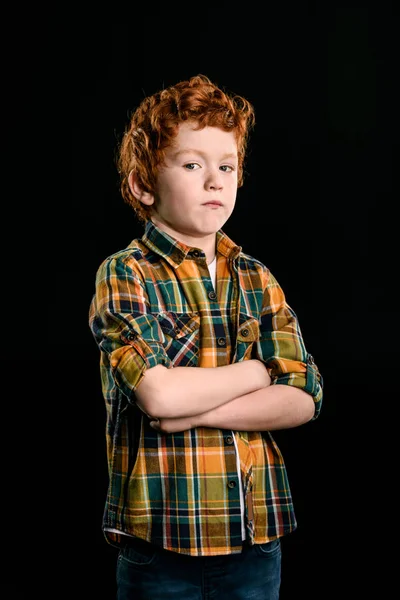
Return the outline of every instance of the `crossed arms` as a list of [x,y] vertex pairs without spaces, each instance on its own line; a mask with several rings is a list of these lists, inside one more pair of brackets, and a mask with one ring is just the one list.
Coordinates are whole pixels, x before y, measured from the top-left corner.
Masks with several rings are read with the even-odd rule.
[[319,413],[322,399],[322,381],[316,366],[305,348],[296,315],[286,303],[283,291],[269,271],[253,265],[251,273],[253,278],[252,288],[263,294],[256,318],[251,316],[251,310],[243,313],[254,328],[255,358],[248,360],[236,360],[231,364],[218,367],[172,366],[173,358],[167,355],[164,345],[164,333],[159,320],[160,306],[150,303],[142,275],[136,273],[136,259],[124,254],[105,261],[98,272],[96,280],[96,294],[90,308],[90,325],[96,341],[109,362],[114,381],[128,399],[134,398],[141,410],[151,417],[162,430],[179,431],[201,426],[232,429],[238,431],[260,431],[295,427],[317,417]]
[[246,431],[261,431],[296,427],[311,420],[314,414],[315,404],[312,396],[301,389],[286,385],[272,385],[268,371],[263,363],[255,358],[241,362],[214,368],[186,367],[167,368],[161,365],[148,369],[136,391],[136,397],[139,408],[148,415],[154,428],[169,433],[186,430],[195,427],[212,427]]

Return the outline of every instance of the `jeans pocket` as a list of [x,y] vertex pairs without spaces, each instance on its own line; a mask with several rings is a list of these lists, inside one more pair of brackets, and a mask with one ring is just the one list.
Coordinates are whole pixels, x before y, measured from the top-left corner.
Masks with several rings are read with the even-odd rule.
[[153,545],[143,540],[134,538],[134,539],[127,541],[123,547],[121,547],[118,558],[119,561],[123,560],[134,566],[148,566],[154,564],[158,555],[158,549]]
[[281,552],[281,548],[280,539],[278,538],[270,542],[255,545],[256,552],[260,555],[267,557],[271,557]]

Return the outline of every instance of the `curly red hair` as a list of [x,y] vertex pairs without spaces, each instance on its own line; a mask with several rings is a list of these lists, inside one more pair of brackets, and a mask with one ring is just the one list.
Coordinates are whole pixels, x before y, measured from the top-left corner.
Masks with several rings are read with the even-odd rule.
[[158,166],[163,163],[166,148],[171,145],[181,123],[191,121],[197,123],[200,129],[209,126],[219,127],[225,131],[233,131],[237,140],[238,152],[238,187],[243,186],[243,167],[249,132],[255,123],[254,108],[245,98],[227,93],[211,82],[209,78],[201,74],[162,90],[144,99],[133,113],[123,135],[118,151],[117,166],[120,177],[120,188],[124,201],[134,209],[140,221],[145,222],[150,219],[151,207],[145,205],[135,198],[129,186],[129,173],[134,172],[138,183],[144,191],[154,193]]

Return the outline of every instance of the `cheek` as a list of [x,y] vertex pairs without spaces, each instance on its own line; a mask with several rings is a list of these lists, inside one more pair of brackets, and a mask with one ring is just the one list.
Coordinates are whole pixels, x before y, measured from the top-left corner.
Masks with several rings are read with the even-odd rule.
[[229,194],[232,198],[233,202],[236,200],[238,189],[237,183],[237,179],[236,179],[230,183],[228,187]]
[[172,216],[177,219],[183,218],[188,215],[189,202],[185,198],[184,194],[180,193],[177,189],[175,192],[162,197],[162,199],[158,198],[158,201],[156,205],[156,209],[160,215]]

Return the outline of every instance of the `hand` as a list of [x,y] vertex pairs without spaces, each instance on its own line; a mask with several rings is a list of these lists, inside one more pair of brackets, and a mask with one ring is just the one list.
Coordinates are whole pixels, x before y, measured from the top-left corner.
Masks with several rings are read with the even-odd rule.
[[172,433],[184,431],[191,429],[197,426],[194,421],[194,417],[167,418],[158,419],[150,416],[150,426],[155,430],[161,433]]

